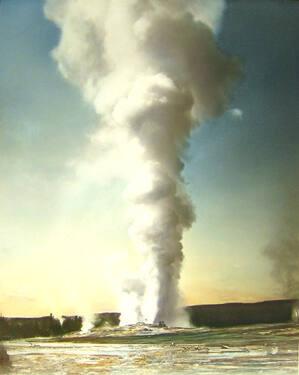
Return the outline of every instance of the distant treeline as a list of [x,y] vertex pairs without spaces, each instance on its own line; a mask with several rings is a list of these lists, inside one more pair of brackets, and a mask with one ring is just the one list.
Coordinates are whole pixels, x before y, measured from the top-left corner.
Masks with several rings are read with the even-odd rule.
[[294,299],[290,299],[288,300],[277,300],[249,303],[229,303],[214,305],[197,305],[185,307],[189,316],[191,325],[198,327],[200,326],[217,327],[229,327],[241,325],[262,324],[268,324],[285,323],[293,321],[298,323],[299,317],[299,301]]
[[82,324],[82,317],[78,316],[62,316],[62,322],[51,314],[51,315],[43,317],[31,318],[14,318],[0,317],[0,340],[20,338],[39,337],[45,337],[61,335],[75,331],[81,330]]
[[[281,300],[267,301],[252,303],[231,303],[211,305],[199,305],[189,306],[184,308],[189,316],[190,322],[193,326],[225,327],[232,326],[255,324],[269,324],[291,322],[289,321],[299,322],[299,300],[290,299],[288,300]],[[81,316],[63,316],[61,321],[52,315],[35,318],[12,318],[0,317],[0,340],[19,338],[40,337],[45,337],[61,335],[81,330],[83,319]],[[95,314],[93,324],[95,328],[106,326],[116,326],[120,324],[120,313],[116,312],[108,312]]]
[[[36,337],[44,337],[57,336],[81,330],[83,319],[81,316],[62,316],[61,320],[57,319],[51,313],[49,316],[30,318],[9,318],[0,316],[0,340]],[[95,314],[93,323],[96,328],[102,327],[106,325],[113,326],[119,325],[120,321],[120,313],[114,312],[109,312],[105,313],[101,313]]]
[[99,313],[95,315],[94,326],[95,328],[99,328],[105,326],[105,325],[114,326],[118,326],[120,323],[120,316],[121,314],[117,312],[108,312],[104,313]]

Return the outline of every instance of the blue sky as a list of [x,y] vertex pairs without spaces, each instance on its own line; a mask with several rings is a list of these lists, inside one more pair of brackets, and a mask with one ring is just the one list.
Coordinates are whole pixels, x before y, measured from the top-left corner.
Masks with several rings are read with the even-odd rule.
[[[83,100],[78,90],[63,80],[50,53],[59,40],[59,30],[43,17],[43,2],[34,0],[3,0],[0,4],[0,119],[0,205],[0,309],[5,314],[32,314],[47,313],[55,309],[59,312],[75,312],[78,302],[88,306],[82,308],[100,310],[118,308],[117,295],[124,265],[128,272],[136,266],[138,262],[126,234],[125,206],[122,195],[123,185],[117,180],[103,187],[92,180],[73,196],[66,196],[65,189],[75,177],[71,162],[80,158],[89,142],[88,138],[99,122],[91,107]],[[299,95],[298,65],[299,49],[297,40],[299,25],[299,4],[293,2],[239,0],[229,2],[218,38],[221,48],[230,54],[238,56],[242,60],[244,74],[234,93],[230,109],[220,118],[205,124],[195,131],[185,156],[185,176],[191,196],[196,208],[197,221],[185,237],[185,260],[182,278],[182,289],[188,303],[204,303],[281,297],[280,290],[271,277],[271,264],[263,254],[263,249],[279,229],[281,217],[290,186],[297,186]]]

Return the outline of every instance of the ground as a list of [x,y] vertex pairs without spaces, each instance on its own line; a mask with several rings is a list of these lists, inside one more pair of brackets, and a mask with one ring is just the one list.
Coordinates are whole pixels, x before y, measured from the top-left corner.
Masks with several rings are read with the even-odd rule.
[[99,330],[88,334],[77,334],[55,339],[37,339],[5,342],[12,364],[9,374],[150,374],[230,374],[298,374],[298,358],[299,324],[281,324],[279,325],[265,325],[220,329],[201,328],[197,329],[155,328],[148,326]]

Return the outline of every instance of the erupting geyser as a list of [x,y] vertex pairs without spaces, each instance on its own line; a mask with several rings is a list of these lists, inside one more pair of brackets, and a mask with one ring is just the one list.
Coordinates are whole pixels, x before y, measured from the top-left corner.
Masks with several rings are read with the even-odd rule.
[[128,153],[133,154],[134,166],[126,165],[127,159],[116,161],[125,169],[130,169],[128,187],[132,218],[130,234],[138,250],[142,252],[144,261],[140,279],[128,281],[123,290],[127,299],[122,314],[122,323],[132,323],[139,321],[153,322],[163,320],[169,324],[175,323],[178,300],[178,285],[183,257],[182,246],[183,230],[190,227],[195,218],[192,205],[185,191],[182,175],[183,164],[181,157],[193,127],[210,118],[220,115],[227,107],[228,95],[234,80],[239,73],[239,65],[236,60],[225,56],[217,47],[214,35],[218,27],[225,4],[219,0],[47,0],[45,14],[61,28],[61,40],[54,52],[54,56],[64,77],[79,86],[87,100],[91,101],[100,117],[101,125],[98,136],[115,140],[113,147],[127,147]]

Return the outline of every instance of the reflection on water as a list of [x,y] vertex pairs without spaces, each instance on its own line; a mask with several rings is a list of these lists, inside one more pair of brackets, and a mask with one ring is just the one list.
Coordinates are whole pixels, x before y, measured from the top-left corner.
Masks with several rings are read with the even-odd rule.
[[28,341],[13,341],[5,343],[13,365],[10,374],[157,374],[243,374],[298,374],[298,353],[299,325],[278,325],[276,326],[262,326],[212,330],[168,330],[155,336],[155,332],[147,333],[146,338],[139,330],[138,335],[140,342],[136,343],[136,335],[126,335],[126,341],[119,340],[121,344],[116,342],[118,337],[112,334],[107,338],[113,337],[113,342],[101,343],[103,336],[107,337],[107,332],[103,335],[97,333],[89,336],[90,342],[86,336],[68,338],[68,342],[55,342],[39,339]]

